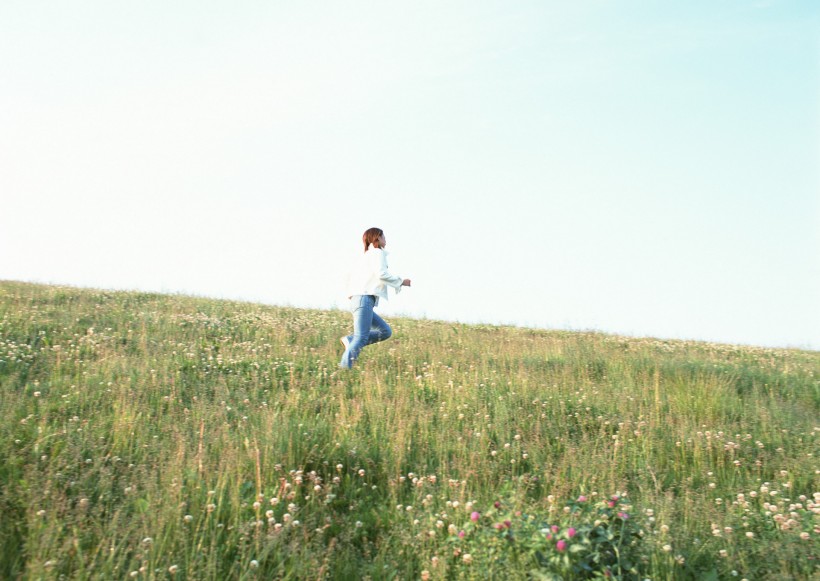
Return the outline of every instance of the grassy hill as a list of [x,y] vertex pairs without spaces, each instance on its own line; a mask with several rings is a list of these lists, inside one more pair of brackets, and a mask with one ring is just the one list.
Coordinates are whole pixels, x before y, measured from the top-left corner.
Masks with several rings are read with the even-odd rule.
[[402,319],[392,319],[394,338],[365,350],[355,370],[339,372],[340,336],[351,329],[349,314],[134,292],[109,292],[2,281],[0,293],[0,577],[12,579],[478,579],[572,579],[606,573],[623,579],[806,579],[818,577],[820,353]]

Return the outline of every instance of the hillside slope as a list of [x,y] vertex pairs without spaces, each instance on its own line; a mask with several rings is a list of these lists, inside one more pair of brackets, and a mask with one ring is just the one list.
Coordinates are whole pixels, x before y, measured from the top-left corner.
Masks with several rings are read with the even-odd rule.
[[340,336],[350,329],[349,314],[134,292],[110,292],[0,281],[0,456],[0,578],[39,578],[314,579],[525,578],[530,573],[569,579],[606,571],[615,577],[665,579],[743,578],[809,578],[820,573],[816,556],[820,503],[817,469],[820,404],[820,353],[412,320],[392,319],[394,338],[365,350],[356,369],[339,372]]

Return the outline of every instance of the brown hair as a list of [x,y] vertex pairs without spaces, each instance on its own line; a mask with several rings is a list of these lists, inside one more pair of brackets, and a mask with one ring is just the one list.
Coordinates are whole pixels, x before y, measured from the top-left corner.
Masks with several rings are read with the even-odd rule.
[[363,242],[364,246],[364,250],[366,253],[371,243],[377,248],[379,248],[379,238],[384,235],[381,229],[373,227],[365,231],[362,237]]

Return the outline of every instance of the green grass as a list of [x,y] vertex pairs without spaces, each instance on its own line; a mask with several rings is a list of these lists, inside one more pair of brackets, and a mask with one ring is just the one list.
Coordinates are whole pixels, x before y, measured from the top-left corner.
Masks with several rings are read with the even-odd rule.
[[352,327],[348,314],[135,292],[108,292],[0,281],[0,558],[1,579],[419,579],[425,570],[431,579],[525,579],[533,564],[524,558],[464,562],[464,551],[482,552],[482,544],[451,534],[449,524],[463,530],[472,510],[487,514],[497,499],[514,509],[555,519],[563,502],[584,494],[596,499],[626,493],[632,518],[643,534],[635,542],[641,579],[735,579],[810,579],[818,576],[820,352],[627,338],[601,334],[468,325],[392,318],[393,339],[366,349],[354,371],[339,372],[340,337]]

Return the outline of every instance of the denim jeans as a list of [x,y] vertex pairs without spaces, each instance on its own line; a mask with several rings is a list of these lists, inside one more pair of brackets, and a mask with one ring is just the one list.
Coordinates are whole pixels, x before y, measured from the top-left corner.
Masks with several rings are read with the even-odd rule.
[[342,357],[339,367],[350,369],[355,362],[363,348],[368,345],[388,339],[393,334],[390,326],[380,317],[373,312],[376,300],[375,295],[353,295],[350,306],[353,318],[354,334],[347,337],[349,344]]

